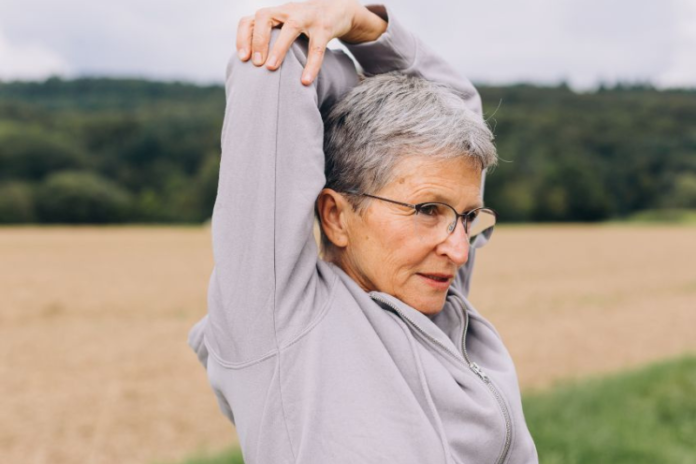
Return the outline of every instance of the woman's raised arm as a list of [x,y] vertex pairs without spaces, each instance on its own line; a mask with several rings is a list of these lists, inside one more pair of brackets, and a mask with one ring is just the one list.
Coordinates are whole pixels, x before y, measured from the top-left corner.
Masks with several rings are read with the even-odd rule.
[[[293,44],[280,69],[273,71],[240,60],[236,54],[229,60],[226,82],[226,109],[221,139],[222,152],[217,195],[212,218],[213,251],[215,266],[209,282],[206,343],[224,364],[241,365],[270,356],[302,333],[320,311],[320,302],[327,297],[328,285],[317,272],[317,250],[312,231],[315,198],[324,185],[323,124],[319,108],[326,102],[335,99],[358,83],[354,65],[345,54],[326,54],[321,79],[309,86],[302,85],[300,79],[307,55],[307,40],[298,40]],[[279,30],[273,30],[272,43],[278,38]]]

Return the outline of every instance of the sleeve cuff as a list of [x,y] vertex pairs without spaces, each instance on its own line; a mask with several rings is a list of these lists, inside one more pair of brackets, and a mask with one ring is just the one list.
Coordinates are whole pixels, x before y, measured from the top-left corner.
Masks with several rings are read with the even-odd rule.
[[[387,21],[387,29],[377,40],[355,44],[342,42],[358,62],[368,76],[392,71],[405,70],[412,66],[415,61],[418,47],[416,38],[403,27],[386,5],[380,5],[386,13],[386,17],[380,16]],[[372,10],[371,7],[377,5],[368,5],[367,8]]]

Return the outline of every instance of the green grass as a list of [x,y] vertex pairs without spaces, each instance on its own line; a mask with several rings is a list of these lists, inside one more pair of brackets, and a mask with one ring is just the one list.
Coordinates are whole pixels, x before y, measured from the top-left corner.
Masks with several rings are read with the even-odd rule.
[[[548,391],[525,394],[523,403],[528,426],[534,438],[542,464],[696,464],[696,357],[687,357],[653,365],[638,370],[561,386]],[[239,450],[231,450],[213,457],[194,457],[181,464],[243,464]]]
[[524,396],[524,408],[528,426],[536,442],[541,462],[547,464],[696,464],[696,357],[688,357],[669,362],[653,365],[633,372],[617,374],[607,378],[590,380],[557,388],[548,392]]
[[696,210],[682,209],[656,209],[654,210],[646,210],[634,213],[623,220],[617,221],[615,222],[623,222],[643,224],[683,224],[692,225],[696,224]]
[[244,464],[244,463],[240,449],[233,449],[214,455],[203,455],[193,456],[184,461],[183,461],[178,464]]

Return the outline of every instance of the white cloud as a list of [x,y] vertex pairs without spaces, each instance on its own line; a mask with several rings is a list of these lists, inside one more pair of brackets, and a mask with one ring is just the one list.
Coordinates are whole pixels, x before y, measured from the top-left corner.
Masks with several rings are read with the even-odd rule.
[[[600,82],[633,81],[650,81],[664,85],[696,86],[696,61],[691,56],[696,48],[696,18],[683,13],[695,9],[693,0],[666,0],[662,2],[636,2],[632,0],[585,0],[581,2],[570,0],[496,0],[485,2],[469,0],[386,0],[401,21],[473,81],[493,83],[529,82],[550,83],[566,81],[578,89],[590,88]],[[158,79],[181,79],[201,82],[222,81],[227,58],[234,50],[237,23],[241,16],[251,14],[260,7],[280,4],[284,0],[146,0],[122,0],[118,2],[102,0],[1,0],[0,5],[0,26],[10,44],[29,44],[47,57],[30,63],[50,62],[55,69],[68,69],[75,74],[143,76]],[[22,54],[13,53],[12,66],[18,69]]]
[[[522,2],[480,2],[464,1],[446,8],[444,2],[433,1],[417,6],[409,4],[411,9],[405,17],[414,30],[427,32],[433,39],[432,43],[453,63],[475,81],[494,83],[531,82],[552,83],[567,82],[576,89],[588,89],[602,82],[652,80],[666,65],[668,48],[672,43],[675,14],[672,0],[663,3],[651,2],[588,0],[581,2],[550,0],[531,0]],[[446,11],[448,15],[439,15],[437,11]],[[399,4],[403,10],[408,5]]]
[[18,44],[9,42],[0,29],[0,80],[32,80],[43,79],[52,75],[67,75],[70,71],[69,65],[54,51],[36,43],[22,43]]
[[677,7],[679,11],[679,19],[675,31],[675,41],[671,50],[669,64],[665,71],[656,76],[656,82],[661,87],[685,87],[687,86],[696,87],[696,4],[691,0],[676,0]]
[[63,57],[79,75],[141,76],[159,79],[180,79],[200,81],[221,81],[224,77],[224,71],[227,58],[234,49],[234,34],[239,17],[254,11],[253,1],[205,0],[197,3],[180,0],[150,0],[145,2],[133,0],[108,1],[63,0],[59,2],[44,0],[3,0],[0,4],[0,27],[5,28],[7,37],[17,42],[29,40]]

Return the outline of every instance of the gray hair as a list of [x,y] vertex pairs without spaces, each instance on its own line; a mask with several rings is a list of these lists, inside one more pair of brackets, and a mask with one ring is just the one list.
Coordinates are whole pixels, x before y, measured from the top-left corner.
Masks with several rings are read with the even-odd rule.
[[[324,122],[324,140],[326,187],[341,192],[358,192],[375,194],[392,180],[395,167],[400,160],[409,156],[422,156],[434,159],[469,157],[483,169],[494,166],[498,161],[492,133],[480,116],[472,111],[459,93],[447,85],[396,72],[391,72],[367,78],[349,92],[331,109]],[[358,213],[362,214],[367,198],[350,194],[348,201]],[[321,237],[324,251],[333,246],[322,230]]]

